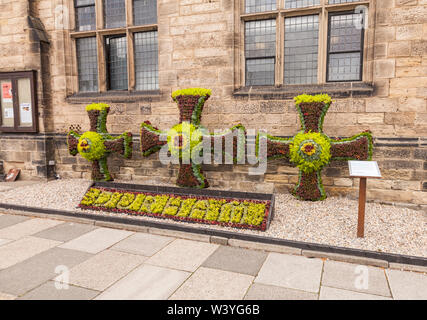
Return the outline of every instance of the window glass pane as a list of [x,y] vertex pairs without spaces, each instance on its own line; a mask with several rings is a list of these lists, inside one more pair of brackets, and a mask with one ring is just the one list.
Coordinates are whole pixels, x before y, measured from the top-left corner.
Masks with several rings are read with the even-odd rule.
[[360,52],[353,53],[344,53],[330,54],[329,59],[328,81],[341,81],[360,80],[360,63],[361,61]]
[[348,3],[362,1],[360,0],[329,0],[329,2],[327,3],[332,4],[337,4]]
[[98,91],[98,69],[96,41],[96,37],[92,37],[88,38],[80,38],[76,40],[77,55],[78,71],[79,91],[84,92],[94,92]]
[[355,27],[359,25],[358,23],[363,15],[351,13],[347,14],[334,15],[330,16],[330,27],[329,34],[330,52],[357,51],[361,51],[361,41],[362,29]]
[[13,101],[12,86],[12,82],[11,78],[6,80],[0,80],[0,84],[1,96],[0,102],[2,115],[2,126],[9,127],[13,127],[14,125],[14,118]]
[[127,63],[127,41],[125,35],[120,37],[116,37],[106,38],[107,58],[107,63],[109,79],[109,90],[127,90],[128,86]]
[[155,0],[133,0],[133,10],[134,18],[133,16],[134,21],[134,25],[138,25],[155,24],[157,21],[157,1]]
[[257,21],[251,21],[245,23],[245,58],[271,57],[275,57],[276,51],[276,20],[259,20]]
[[248,86],[255,85],[253,86],[260,85],[274,85],[275,71],[274,65],[275,59],[273,58],[264,58],[266,59],[260,58],[262,59],[246,59],[246,85]]
[[276,0],[246,0],[245,3],[245,13],[263,12],[276,10]]
[[361,57],[363,29],[356,28],[362,16],[361,14],[353,13],[344,13],[330,15],[328,41],[329,48],[328,57],[328,81],[356,81],[361,80]]
[[135,43],[135,64],[136,86],[136,90],[156,90],[159,88],[158,81],[158,48],[157,31],[153,31],[151,32],[147,32],[135,33],[134,39]]
[[76,3],[75,13],[76,15],[76,31],[83,31],[94,30],[96,22],[95,11],[95,0],[77,0]]
[[320,0],[284,0],[285,2],[285,9],[301,8],[306,7],[315,6],[320,4]]
[[19,111],[19,125],[22,127],[32,127],[33,123],[32,114],[33,105],[32,107],[31,88],[31,83],[29,78],[22,78],[18,80],[18,89]]
[[318,42],[319,24],[318,15],[308,15],[310,16],[305,16],[285,18],[285,41],[284,64],[284,84],[308,84],[317,83]]
[[126,19],[125,0],[104,0],[105,25],[105,28],[113,28],[124,27],[126,24]]
[[246,85],[274,85],[275,62],[276,46],[276,20],[270,19],[272,20],[262,20],[246,22],[245,25],[245,47],[246,69]]
[[95,0],[76,0],[76,7],[91,5],[95,5]]

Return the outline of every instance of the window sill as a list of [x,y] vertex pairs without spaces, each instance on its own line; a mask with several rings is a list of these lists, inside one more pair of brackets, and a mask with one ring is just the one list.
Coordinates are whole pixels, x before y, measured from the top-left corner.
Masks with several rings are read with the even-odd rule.
[[101,93],[77,93],[66,97],[66,102],[73,104],[104,102],[126,103],[139,102],[147,102],[160,101],[163,95],[160,90],[152,90],[150,91],[137,91],[133,92],[125,91],[112,91]]
[[287,100],[301,94],[315,94],[326,93],[335,98],[362,97],[368,97],[373,95],[374,90],[374,86],[372,83],[362,82],[344,82],[338,83],[329,83],[313,85],[289,85],[274,87],[276,86],[257,86],[245,87],[235,90],[233,94],[234,98],[262,100]]

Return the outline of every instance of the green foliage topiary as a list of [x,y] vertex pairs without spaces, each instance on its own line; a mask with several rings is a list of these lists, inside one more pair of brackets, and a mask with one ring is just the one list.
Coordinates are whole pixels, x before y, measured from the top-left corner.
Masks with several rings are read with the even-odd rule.
[[183,89],[174,91],[172,94],[172,98],[174,99],[179,96],[183,96],[187,95],[192,96],[211,96],[212,92],[212,90],[203,88],[186,88],[188,89]]

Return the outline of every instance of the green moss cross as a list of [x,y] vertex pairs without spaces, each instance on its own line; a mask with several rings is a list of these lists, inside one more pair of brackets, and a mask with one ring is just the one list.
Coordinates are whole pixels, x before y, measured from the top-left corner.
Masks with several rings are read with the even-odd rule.
[[90,121],[90,131],[80,134],[72,130],[67,134],[67,143],[70,154],[74,156],[78,153],[84,158],[92,163],[92,179],[96,181],[112,181],[113,179],[109,172],[107,164],[107,157],[112,153],[117,153],[122,155],[126,158],[130,158],[132,154],[132,133],[126,132],[118,137],[112,137],[108,132],[106,128],[106,121],[110,109],[109,105],[100,103],[101,104],[91,104],[86,107]]
[[294,196],[302,200],[310,200],[312,201],[323,200],[327,197],[321,179],[321,172],[324,166],[328,164],[332,160],[371,160],[373,145],[371,132],[367,131],[346,139],[332,139],[323,133],[323,124],[324,118],[332,101],[328,95],[323,94],[314,96],[306,95],[302,95],[295,98],[297,110],[300,118],[301,125],[301,129],[293,138],[286,138],[276,137],[265,134],[259,134],[257,138],[257,153],[260,139],[266,139],[267,143],[267,159],[274,159],[283,158],[295,164],[299,169],[299,180],[293,191]]
[[[205,103],[209,98],[211,94],[211,90],[200,88],[192,88],[175,91],[172,95],[172,98],[178,105],[180,116],[180,122],[168,131],[162,131],[155,127],[148,121],[141,124],[141,151],[144,156],[148,156],[159,151],[164,145],[168,144],[169,152],[180,160],[180,167],[176,183],[180,186],[198,188],[207,188],[209,185],[207,180],[204,176],[200,164],[196,164],[191,156],[195,152],[202,150],[203,140],[203,136],[210,135],[211,143],[211,147],[216,139],[222,139],[224,149],[225,144],[225,137],[229,134],[234,134],[237,130],[237,136],[233,137],[233,153],[231,156],[234,162],[236,162],[245,157],[245,145],[246,137],[245,128],[239,124],[220,134],[210,134],[200,125],[203,108]],[[167,141],[161,141],[161,135],[167,135]],[[182,161],[186,157],[189,161]]]

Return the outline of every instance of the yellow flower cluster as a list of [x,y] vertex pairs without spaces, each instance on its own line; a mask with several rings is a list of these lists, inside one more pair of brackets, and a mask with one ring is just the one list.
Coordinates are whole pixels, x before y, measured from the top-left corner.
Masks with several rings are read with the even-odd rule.
[[179,96],[185,95],[200,96],[211,96],[212,92],[212,90],[203,88],[189,88],[187,89],[183,89],[175,91],[172,94],[172,98],[174,99]]
[[294,98],[295,102],[298,106],[301,103],[312,103],[312,102],[316,103],[321,102],[319,103],[331,104],[332,100],[330,96],[326,94],[311,95],[303,94],[295,97]]

